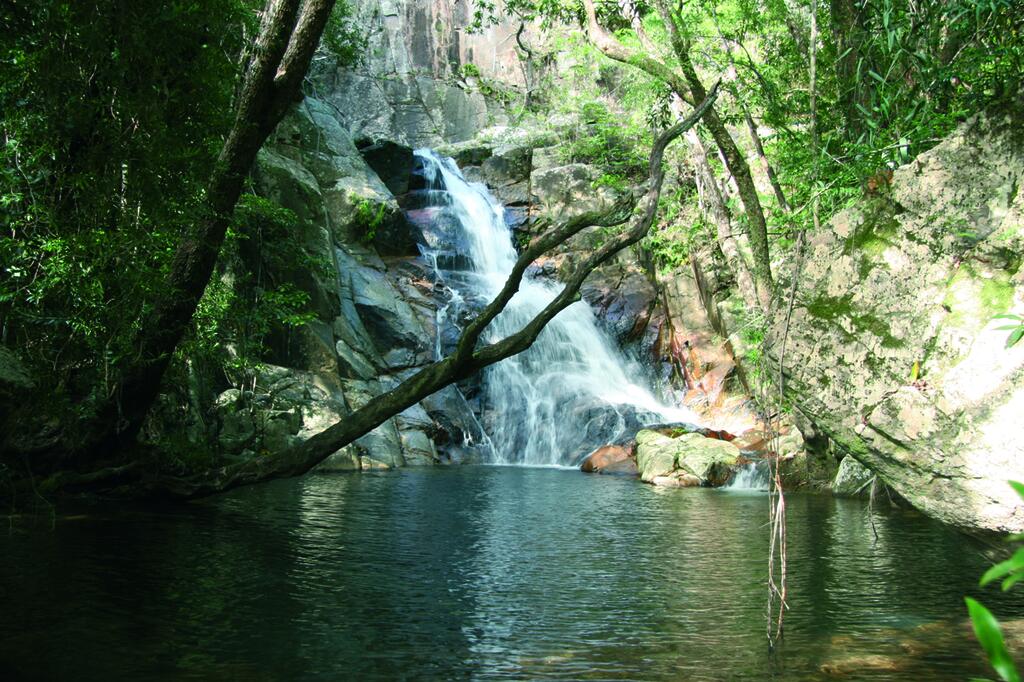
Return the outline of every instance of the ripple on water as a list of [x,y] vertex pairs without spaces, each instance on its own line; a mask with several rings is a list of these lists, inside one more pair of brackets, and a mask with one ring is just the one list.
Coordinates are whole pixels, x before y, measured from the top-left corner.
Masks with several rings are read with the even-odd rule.
[[[890,680],[959,679],[987,673],[963,621],[963,594],[973,592],[986,562],[974,544],[910,511],[875,511],[873,527],[863,502],[805,495],[789,495],[790,606],[784,648],[772,659],[765,650],[764,627],[767,497],[698,489],[656,489],[627,479],[551,469],[465,467],[357,475],[318,475],[241,490],[208,502],[176,509],[92,516],[21,529],[4,537],[0,565],[0,676],[282,679],[286,678],[663,679],[819,679],[826,674]],[[985,591],[985,602],[1008,617],[1024,617],[1022,597]]]

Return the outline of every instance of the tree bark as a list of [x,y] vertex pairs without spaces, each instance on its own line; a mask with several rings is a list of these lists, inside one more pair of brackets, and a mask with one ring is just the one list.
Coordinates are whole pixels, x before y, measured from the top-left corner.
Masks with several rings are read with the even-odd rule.
[[747,298],[756,298],[757,290],[752,279],[749,266],[741,251],[736,237],[733,233],[731,216],[723,199],[712,169],[707,159],[707,154],[703,143],[694,130],[686,132],[686,139],[691,151],[691,157],[694,161],[696,182],[703,211],[715,226],[718,245],[730,269],[735,277],[741,295]]
[[121,370],[122,377],[114,393],[103,402],[85,445],[73,448],[88,460],[114,452],[133,442],[158,393],[160,383],[175,350],[190,325],[197,306],[210,279],[243,184],[262,145],[300,93],[301,84],[336,0],[305,0],[300,4],[300,0],[268,0],[263,12],[261,28],[243,80],[234,121],[207,185],[205,217],[178,245],[164,287],[164,294],[144,320],[135,342],[136,356]]
[[[723,156],[736,185],[748,221],[749,239],[753,257],[752,269],[757,292],[757,299],[763,310],[770,308],[774,286],[771,269],[766,221],[749,166],[735,142],[715,110],[710,110],[704,121]],[[668,31],[671,43],[694,98],[704,100],[704,87],[690,58],[688,41],[683,35],[673,14],[664,0],[655,0],[655,5]]]
[[764,150],[762,141],[757,129],[757,125],[750,114],[748,108],[744,105],[742,107],[746,124],[750,133],[751,138],[760,162],[772,188],[780,207],[784,213],[789,213],[790,207],[773,168]]
[[[393,389],[376,397],[342,420],[287,451],[271,457],[261,457],[216,469],[194,478],[159,477],[129,484],[126,489],[131,495],[162,496],[184,499],[205,497],[245,485],[304,474],[336,451],[369,432],[391,417],[444,387],[530,347],[546,325],[560,311],[580,299],[579,289],[590,272],[645,236],[655,218],[664,176],[662,162],[666,147],[705,115],[717,94],[717,83],[706,99],[685,119],[664,132],[656,139],[650,155],[648,188],[634,209],[631,198],[599,214],[590,213],[564,223],[533,239],[517,260],[502,290],[463,331],[453,353],[442,360],[429,364]],[[549,304],[518,332],[492,344],[476,347],[481,333],[505,307],[517,291],[528,266],[537,258],[592,225],[610,226],[624,223],[632,213],[634,217],[629,229],[610,239],[580,263],[562,290]],[[102,485],[112,479],[124,486],[124,468],[107,475],[102,471],[60,481],[66,487],[82,490],[81,480]]]

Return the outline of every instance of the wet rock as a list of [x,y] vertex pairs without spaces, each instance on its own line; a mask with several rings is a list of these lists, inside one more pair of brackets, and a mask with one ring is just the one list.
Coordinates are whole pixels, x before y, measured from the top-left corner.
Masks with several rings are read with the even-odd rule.
[[532,154],[532,149],[526,146],[505,145],[495,148],[491,156],[481,163],[481,170],[488,184],[493,187],[498,187],[523,183],[530,177]]
[[581,288],[581,296],[594,309],[602,325],[622,344],[637,340],[644,332],[649,322],[657,297],[657,293],[650,281],[638,268],[618,266],[613,268],[603,268],[592,274]]
[[665,487],[698,487],[702,484],[701,479],[694,475],[684,471],[677,470],[668,475],[660,476],[656,476],[650,481],[653,485]]
[[430,345],[413,309],[398,293],[392,283],[383,273],[364,268],[351,273],[352,281],[353,300],[360,319],[385,365],[389,368],[409,367],[421,364],[429,359]]
[[594,182],[599,178],[597,169],[584,164],[571,164],[565,166],[536,170],[531,177],[531,189],[542,211],[554,221],[565,220],[588,211],[596,211],[605,210],[613,205],[616,199],[615,194],[607,187],[594,187]]
[[233,404],[219,415],[220,427],[218,437],[218,443],[225,452],[234,454],[240,452],[255,440],[256,431],[252,415],[246,408],[241,408]]
[[740,455],[738,448],[727,441],[709,438],[697,433],[684,433],[675,437],[666,436],[656,431],[642,430],[637,435],[637,465],[643,481],[654,483],[656,478],[671,477],[690,482],[683,474],[693,475],[703,485],[719,486],[727,481]]
[[401,430],[401,436],[405,465],[410,466],[436,464],[439,460],[439,456],[434,443],[423,430]]
[[605,445],[595,450],[586,457],[579,468],[584,472],[593,473],[629,475],[635,476],[639,475],[634,452],[635,443],[628,445]]
[[838,472],[831,486],[832,492],[839,496],[846,496],[867,495],[870,491],[870,486],[875,474],[865,467],[852,456],[847,455],[840,463]]
[[835,677],[857,677],[867,673],[876,674],[885,671],[898,671],[903,667],[902,663],[894,657],[872,654],[864,654],[838,659],[822,664],[820,669],[823,674]]
[[393,195],[400,195],[406,193],[409,189],[410,176],[412,172],[414,160],[413,150],[409,147],[389,140],[376,141],[378,142],[364,141],[356,142],[358,150],[369,166],[377,175]]

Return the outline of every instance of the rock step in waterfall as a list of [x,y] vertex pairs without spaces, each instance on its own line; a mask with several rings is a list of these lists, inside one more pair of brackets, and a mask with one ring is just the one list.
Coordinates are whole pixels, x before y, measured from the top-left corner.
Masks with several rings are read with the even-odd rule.
[[[579,301],[555,316],[530,349],[485,370],[478,399],[482,423],[492,442],[494,463],[542,466],[575,466],[596,447],[630,438],[648,424],[671,422],[696,423],[697,417],[691,410],[662,404],[643,380],[644,370],[624,356],[600,327],[589,305]],[[415,151],[417,164],[406,214],[422,233],[421,252],[434,271],[435,291],[441,292],[444,304],[438,309],[436,355],[450,352],[464,322],[500,292],[517,258],[512,233],[504,218],[505,210],[483,184],[466,181],[454,161],[425,148]],[[518,293],[485,332],[485,342],[494,342],[519,330],[556,296],[563,285],[532,272],[525,275]]]

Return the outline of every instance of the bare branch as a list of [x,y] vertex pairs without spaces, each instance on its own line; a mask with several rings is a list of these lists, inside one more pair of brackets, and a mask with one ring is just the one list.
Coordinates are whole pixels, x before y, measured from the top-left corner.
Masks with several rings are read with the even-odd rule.
[[579,298],[579,289],[592,270],[647,234],[655,217],[664,176],[662,161],[667,145],[694,125],[708,111],[718,92],[717,82],[707,97],[690,116],[661,134],[654,143],[650,156],[648,189],[640,202],[631,227],[602,246],[579,265],[562,290],[539,314],[518,332],[495,343],[474,350],[475,343],[483,329],[503,310],[518,288],[527,265],[544,252],[564,242],[588,225],[622,223],[625,219],[625,205],[620,202],[600,215],[591,214],[564,224],[536,238],[516,262],[513,271],[499,295],[462,334],[455,353],[423,368],[393,389],[376,397],[342,420],[294,447],[273,457],[259,458],[213,470],[194,479],[160,478],[128,489],[134,494],[160,494],[180,498],[199,498],[257,482],[300,475],[308,471],[332,454],[378,426],[389,418],[457,380],[528,348],[554,316]]

